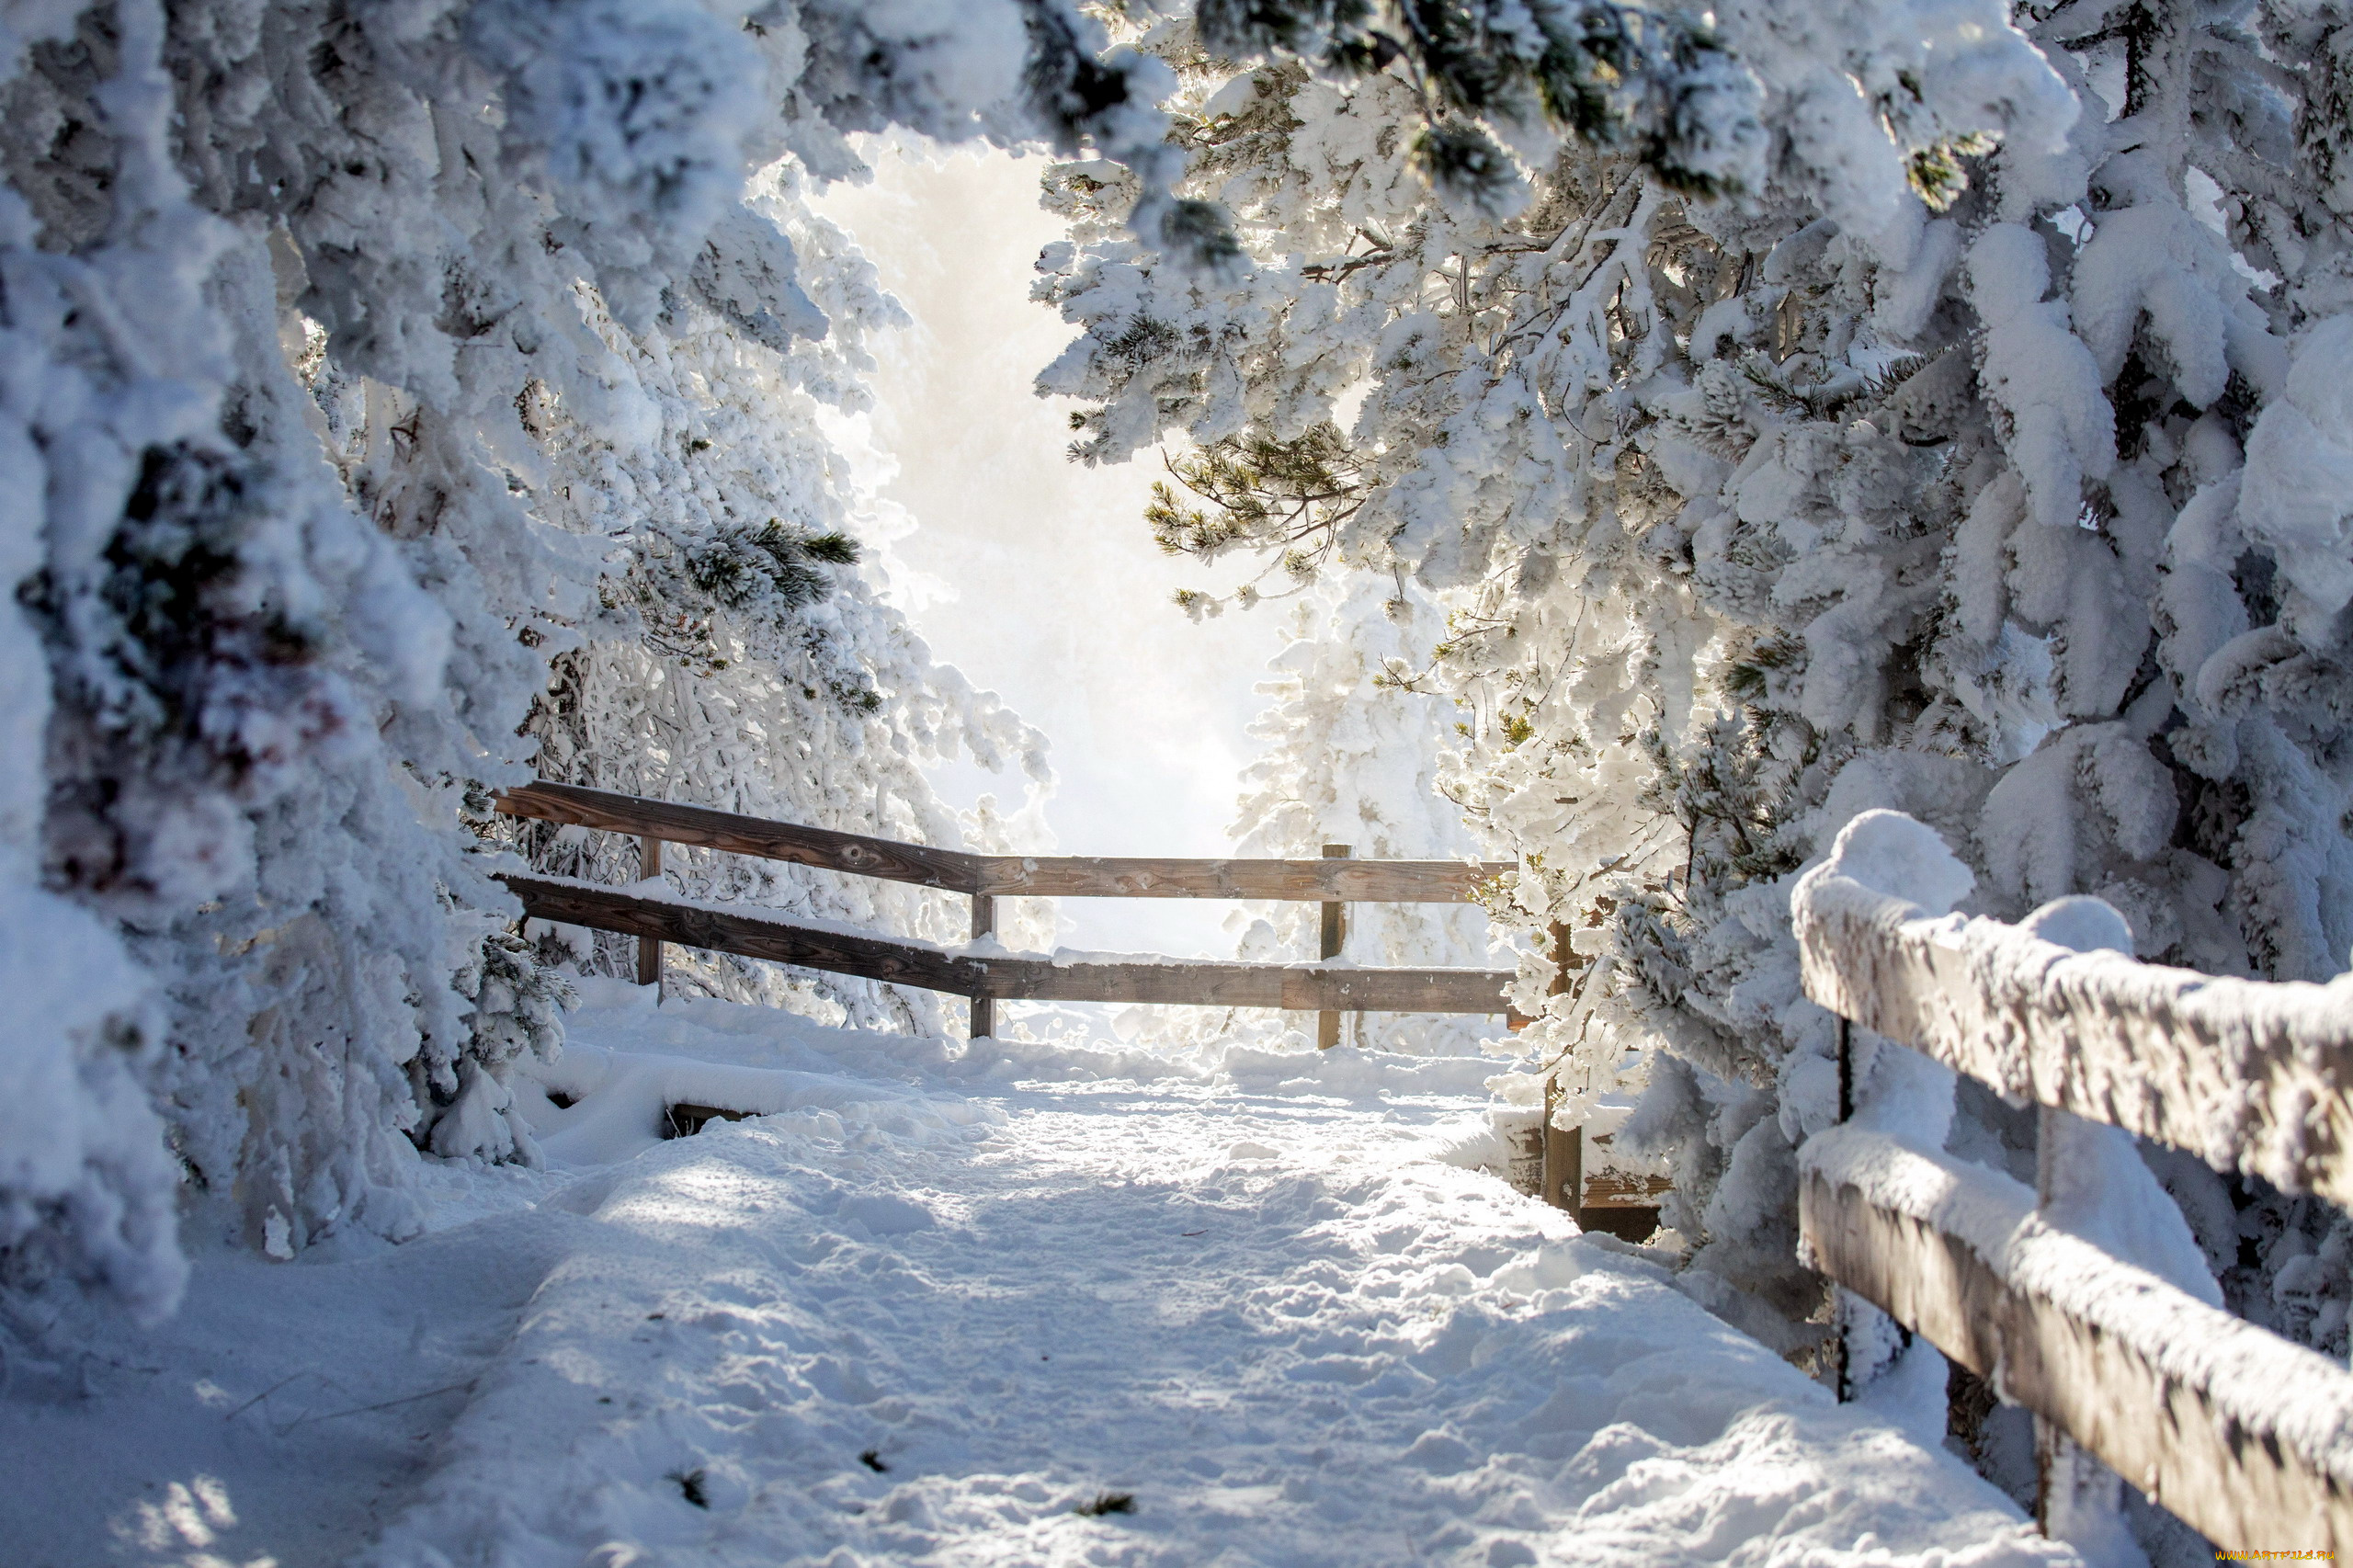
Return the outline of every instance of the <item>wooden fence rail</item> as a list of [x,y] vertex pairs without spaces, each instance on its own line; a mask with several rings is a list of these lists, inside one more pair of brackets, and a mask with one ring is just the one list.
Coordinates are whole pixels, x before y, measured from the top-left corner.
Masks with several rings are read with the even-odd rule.
[[985,896],[1071,896],[1402,903],[1475,901],[1483,885],[1513,867],[1508,863],[1338,859],[1279,859],[989,856],[933,848],[842,832],[809,827],[543,780],[500,793],[494,803],[501,812]]
[[2217,1168],[2256,1174],[2288,1190],[2312,1190],[2353,1206],[2353,976],[2325,984],[2256,983],[2140,962],[2116,951],[2075,952],[1988,919],[1922,919],[1916,905],[1848,884],[1793,903],[1806,994],[1846,1019],[1924,1051],[2007,1095],[2089,1118],[2198,1154]]
[[[2353,1552],[2353,1374],[2042,1220],[2036,1193],[2007,1176],[1859,1125],[1817,1133],[1800,1152],[1802,1245],[1813,1266],[1918,1334],[2225,1549]],[[2192,1151],[2212,1164],[2346,1200],[2353,1073],[2353,978],[2322,985],[2261,984],[2141,964],[2118,952],[2076,952],[1991,920],[1927,916],[1915,905],[1842,875],[1835,862],[1807,874],[1792,900],[1806,994],[1847,1020],[1981,1079],[2003,1093]],[[1842,1043],[1841,1119],[1851,1101]]]
[[[992,1032],[996,1000],[1153,1003],[1315,1011],[1335,1021],[1319,1026],[1320,1044],[1336,1043],[1339,1012],[1511,1014],[1503,994],[1516,977],[1511,971],[1328,967],[1110,957],[1070,960],[957,953],[939,947],[519,872],[502,878],[530,916],[640,937],[640,979],[659,975],[659,946],[665,941],[970,997],[975,1038]],[[1288,860],[995,857],[949,851],[542,781],[498,795],[501,812],[633,835],[641,840],[641,869],[656,872],[665,841],[792,862],[964,893],[972,897],[974,939],[993,935],[998,895],[1288,899],[1324,903],[1324,957],[1337,957],[1335,912],[1347,902],[1464,902],[1507,865],[1337,858]]]
[[2336,1363],[2208,1304],[2035,1217],[2033,1190],[2006,1176],[1856,1127],[1818,1133],[1802,1166],[1801,1232],[1813,1265],[1984,1379],[2006,1401],[2026,1406],[2222,1548],[2353,1551],[2353,1377]]
[[615,890],[592,883],[507,874],[503,879],[530,916],[975,998],[1222,1006],[1301,1010],[1495,1014],[1508,1011],[1503,994],[1515,977],[1513,971],[1462,969],[1353,968],[1150,960],[1055,960],[1028,957],[973,957],[923,943],[853,933]]

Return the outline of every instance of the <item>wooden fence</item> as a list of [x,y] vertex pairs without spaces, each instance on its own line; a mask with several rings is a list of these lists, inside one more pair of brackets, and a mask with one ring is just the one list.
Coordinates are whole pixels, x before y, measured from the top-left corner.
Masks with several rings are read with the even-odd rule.
[[[2042,1220],[2040,1194],[2006,1176],[1858,1123],[1819,1132],[1800,1151],[1802,1244],[1814,1266],[2036,1414],[2043,1432],[2045,1525],[2051,1523],[2052,1458],[2075,1444],[2227,1551],[2353,1552],[2353,1374]],[[2070,1113],[2190,1151],[2213,1165],[2345,1202],[2353,1190],[2353,977],[2326,985],[2256,983],[2140,963],[2116,952],[2076,952],[1988,919],[1927,918],[1918,907],[1824,869],[1808,876],[1793,901],[1806,994],[1840,1016],[1841,1122],[1852,1109],[1851,1028],[1867,1028],[2046,1109],[2044,1139],[2064,1131],[2047,1113]]]
[[[1504,1013],[1512,971],[1330,967],[1142,959],[1072,960],[972,955],[923,943],[561,879],[509,874],[503,879],[531,916],[640,937],[640,982],[659,981],[661,943],[670,942],[970,997],[974,1038],[992,1033],[997,999],[1180,1004],[1313,1010],[1324,1015],[1318,1043],[1336,1044],[1341,1012]],[[907,882],[970,895],[975,940],[993,934],[996,896],[1173,897],[1323,902],[1322,956],[1337,957],[1347,903],[1466,902],[1507,864],[1348,859],[1336,845],[1319,859],[1211,859],[988,856],[945,850],[545,781],[501,793],[494,803],[503,813],[638,835],[645,874],[658,872],[662,843],[682,844]]]

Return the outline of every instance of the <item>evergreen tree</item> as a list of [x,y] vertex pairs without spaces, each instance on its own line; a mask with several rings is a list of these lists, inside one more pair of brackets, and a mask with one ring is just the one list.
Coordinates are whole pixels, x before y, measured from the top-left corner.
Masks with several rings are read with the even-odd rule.
[[[13,6],[0,24],[0,283],[5,283],[0,631],[0,954],[16,1015],[0,1050],[0,1273],[17,1288],[82,1278],[155,1312],[177,1292],[181,1217],[282,1256],[339,1228],[409,1233],[419,1156],[532,1158],[503,1083],[517,1054],[558,1049],[564,986],[489,872],[518,844],[548,869],[623,873],[580,843],[493,817],[488,794],[535,772],[953,844],[961,827],[926,790],[922,763],[953,750],[1041,772],[1037,736],[944,669],[858,579],[847,466],[816,428],[820,408],[857,406],[867,336],[897,318],[861,256],[801,202],[803,181],[860,177],[851,134],[899,125],[944,140],[1041,141],[1132,167],[1137,232],[1216,252],[1219,225],[1175,194],[1156,60],[1116,51],[1072,0],[869,7],[844,0],[397,3],[104,0]],[[688,888],[944,935],[952,913],[915,893],[714,865],[681,857]],[[866,1021],[933,1022],[930,1001],[847,981],[799,1000]],[[770,976],[710,962],[681,973],[689,986],[792,1001]]]
[[[1449,737],[1449,714],[1428,703],[1398,701],[1387,692],[1391,662],[1429,635],[1438,615],[1425,594],[1380,576],[1334,574],[1322,579],[1290,605],[1285,641],[1257,689],[1268,702],[1248,732],[1263,749],[1245,769],[1233,835],[1240,854],[1314,858],[1326,843],[1345,843],[1360,858],[1461,860],[1474,858],[1476,844],[1438,787]],[[1490,964],[1488,919],[1482,909],[1470,905],[1366,903],[1347,905],[1344,956],[1352,963],[1397,966]],[[1493,1021],[1472,1017],[1359,1013],[1347,1023],[1349,1041],[1362,1047],[1431,1055],[1471,1051]],[[1297,961],[1318,951],[1321,906],[1293,902],[1250,908],[1233,919],[1240,956],[1263,961]]]
[[[1802,1358],[1824,1331],[1822,1288],[1793,1261],[1793,1145],[1835,1116],[1832,1020],[1800,994],[1787,903],[1794,875],[1863,809],[1894,806],[1934,826],[1979,874],[1976,910],[2011,919],[2062,893],[2096,892],[2125,913],[2143,959],[2286,981],[2338,973],[2353,943],[2346,669],[2353,543],[2339,463],[2347,419],[2330,376],[2348,336],[2339,20],[2326,6],[2094,2],[2063,6],[1797,4],[1720,7],[1710,44],[1755,83],[1769,140],[1739,184],[1685,181],[1626,139],[1569,131],[1529,166],[1526,202],[1468,202],[1413,153],[1431,78],[1403,59],[1347,75],[1327,57],[1252,59],[1213,6],[1146,40],[1179,74],[1173,137],[1188,153],[1188,189],[1229,203],[1249,265],[1218,279],[1174,269],[1118,231],[1119,180],[1086,164],[1048,176],[1072,240],[1046,255],[1040,289],[1083,334],[1040,385],[1086,398],[1073,455],[1118,461],[1172,431],[1199,443],[1149,521],[1166,544],[1201,555],[1264,551],[1273,584],[1340,569],[1411,579],[1445,607],[1447,631],[1393,669],[1392,688],[1452,700],[1466,733],[1445,785],[1492,847],[1519,859],[1507,909],[1540,952],[1524,970],[1531,1072],[1561,1074],[1572,1120],[1602,1091],[1647,1085],[1628,1134],[1676,1177],[1666,1216],[1724,1309]],[[2237,1310],[2344,1354],[2347,1233],[2342,1220],[2181,1161],[2164,1165]],[[2028,1131],[1990,1096],[1965,1096],[1954,1146],[2031,1173]]]

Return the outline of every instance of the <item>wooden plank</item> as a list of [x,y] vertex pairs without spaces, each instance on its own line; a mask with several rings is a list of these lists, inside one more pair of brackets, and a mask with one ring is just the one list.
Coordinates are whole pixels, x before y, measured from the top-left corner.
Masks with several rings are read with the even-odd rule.
[[699,1132],[711,1119],[740,1120],[759,1113],[734,1108],[687,1102],[675,1102],[665,1107],[661,1133],[665,1140],[693,1135]]
[[1507,1011],[1503,994],[1514,972],[1454,969],[1347,969],[1220,962],[1080,961],[1059,963],[1041,958],[977,959],[947,953],[928,945],[822,930],[776,918],[719,911],[574,881],[506,872],[501,879],[520,900],[528,915],[972,997],[1248,1006],[1286,1009],[1493,1014]]
[[1465,902],[1474,900],[1481,886],[1513,868],[1507,861],[1472,865],[1445,861],[1352,861],[1338,867],[1318,860],[979,856],[865,835],[774,822],[750,816],[544,780],[500,792],[494,804],[502,812],[965,892],[1033,896],[1176,897],[1364,902]]
[[2036,1412],[2207,1538],[2235,1549],[2353,1551],[2353,1376],[2325,1358],[2210,1306],[2075,1238],[2043,1228],[2026,1189],[1981,1168],[1908,1148],[1882,1135],[1844,1127],[1816,1137],[1801,1159],[1802,1256],[1992,1383],[2002,1397]]
[[2194,1153],[2219,1169],[2257,1175],[2290,1191],[2313,1191],[2353,1207],[2353,975],[2323,984],[2255,983],[2140,962],[2115,952],[2078,953],[1986,918],[1923,918],[1917,907],[1819,868],[1802,883],[1792,903],[1806,995],[1828,1009],[1981,1080],[2014,1100],[2029,1099]]
[[1620,1169],[1612,1164],[1614,1133],[1595,1134],[1586,1130],[1581,1142],[1591,1146],[1589,1154],[1581,1154],[1581,1166],[1585,1171],[1583,1206],[1590,1209],[1628,1208],[1657,1210],[1661,1199],[1672,1189],[1672,1178]]
[[573,881],[507,873],[500,878],[521,901],[527,915],[876,980],[969,995],[974,976],[957,960],[932,948],[878,937],[828,932],[776,919],[719,912]]
[[1449,969],[1335,969],[1199,960],[1180,963],[990,959],[967,960],[980,972],[983,993],[1001,998],[1260,1007],[1301,1011],[1324,1010],[1499,1015],[1507,1011],[1503,993],[1515,978],[1514,972]]
[[1473,902],[1481,887],[1514,867],[1506,862],[1468,864],[1449,861],[1194,858],[979,856],[981,887],[989,892],[1035,896],[1167,897],[1312,902]]
[[1498,1130],[1505,1137],[1509,1153],[1506,1171],[1506,1182],[1522,1195],[1541,1199],[1544,1194],[1542,1154],[1543,1130],[1540,1122],[1531,1119],[1525,1127],[1506,1131],[1499,1122]]
[[564,784],[540,781],[498,794],[494,805],[503,813],[654,837],[670,842],[966,892],[977,892],[977,858],[961,851],[939,850],[876,837],[778,823],[749,816]]
[[1654,1211],[1660,1207],[1659,1201],[1673,1187],[1667,1178],[1611,1172],[1592,1176],[1585,1181],[1584,1207],[1592,1209],[1613,1208],[1644,1208]]

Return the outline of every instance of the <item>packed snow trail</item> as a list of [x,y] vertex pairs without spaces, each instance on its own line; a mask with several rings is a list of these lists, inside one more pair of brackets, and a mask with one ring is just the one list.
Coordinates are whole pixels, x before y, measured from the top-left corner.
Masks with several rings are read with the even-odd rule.
[[[506,1344],[476,1367],[463,1410],[438,1420],[429,1469],[385,1477],[370,1568],[653,1568],[653,1564],[1262,1564],[2071,1563],[1957,1460],[1873,1411],[1848,1407],[1676,1291],[1666,1270],[1619,1245],[1576,1238],[1565,1218],[1456,1161],[1476,1142],[1479,1061],[1225,1052],[1215,1071],[1152,1077],[1142,1058],[1063,1048],[931,1043],[820,1029],[776,1014],[705,1003],[654,1012],[612,986],[551,1078],[593,1085],[572,1108],[539,1110],[552,1168],[544,1182],[483,1175],[539,1206],[485,1218],[390,1256],[286,1267],[291,1279],[459,1256],[478,1236],[542,1272]],[[728,1082],[785,1108],[660,1144],[644,1132],[655,1105]],[[206,1558],[154,1529],[118,1559],[208,1568],[271,1554],[279,1568],[338,1560],[241,1529]],[[631,1145],[617,1145],[615,1107],[632,1103]]]

